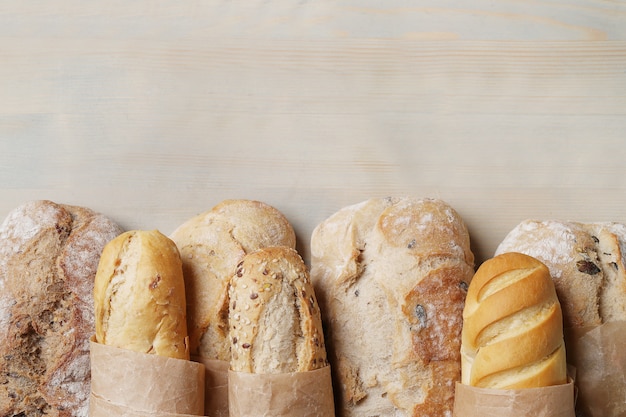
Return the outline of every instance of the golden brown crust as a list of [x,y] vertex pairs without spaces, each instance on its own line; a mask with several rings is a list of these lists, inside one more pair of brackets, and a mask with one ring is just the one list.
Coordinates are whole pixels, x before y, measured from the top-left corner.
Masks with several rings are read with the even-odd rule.
[[230,345],[228,339],[228,283],[237,265],[245,254],[266,246],[284,246],[295,248],[296,242],[295,232],[285,216],[276,208],[259,201],[239,199],[223,200],[210,210],[193,217],[182,224],[170,235],[181,252],[187,296],[188,328],[190,336],[190,349],[192,354],[225,361],[230,360]]
[[441,267],[428,272],[426,276],[407,294],[402,309],[407,319],[416,330],[412,334],[414,353],[421,363],[428,364],[432,361],[443,361],[460,362],[460,354],[462,323],[462,314],[468,282],[467,278],[473,274],[473,270],[466,264],[460,264],[449,267]]
[[237,268],[230,285],[230,309],[229,314],[231,350],[232,354],[231,369],[238,372],[261,373],[281,373],[310,371],[326,366],[327,362],[321,319],[321,314],[306,266],[297,252],[293,249],[286,247],[270,247],[258,250],[245,256]]
[[566,366],[564,353],[563,324],[561,309],[548,268],[535,258],[519,253],[503,253],[483,263],[474,276],[468,290],[463,316],[464,322],[462,340],[463,382],[473,386],[506,389],[539,387],[566,383]]
[[87,208],[67,205],[42,200],[25,203],[11,211],[0,228],[0,415],[57,416],[87,417],[90,372],[89,361],[89,339],[94,331],[93,298],[93,282],[101,252],[106,243],[122,232],[121,228],[108,218]]
[[103,344],[134,351],[181,359],[189,359],[188,338],[186,324],[186,302],[181,260],[174,242],[156,230],[152,231],[135,230],[126,232],[107,244],[103,250],[95,280],[94,293],[96,324],[96,342]]

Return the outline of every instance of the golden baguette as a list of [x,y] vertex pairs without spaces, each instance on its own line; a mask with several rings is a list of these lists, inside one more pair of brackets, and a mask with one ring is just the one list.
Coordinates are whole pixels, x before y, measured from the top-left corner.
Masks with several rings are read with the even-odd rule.
[[548,268],[535,258],[519,253],[503,253],[483,263],[477,271],[469,286],[464,309],[461,353],[462,367],[462,382],[467,385],[487,388],[512,389],[539,387],[561,384],[567,381],[562,312]]
[[136,230],[121,234],[106,245],[102,253],[95,280],[94,291],[96,330],[96,341],[102,344],[140,352],[181,359],[189,359],[188,337],[187,333],[185,292],[181,259],[177,248],[173,241],[157,231],[140,231]]

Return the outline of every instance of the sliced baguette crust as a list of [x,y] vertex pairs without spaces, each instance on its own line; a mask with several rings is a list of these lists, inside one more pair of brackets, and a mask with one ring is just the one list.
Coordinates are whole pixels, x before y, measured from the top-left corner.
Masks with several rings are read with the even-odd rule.
[[102,344],[149,354],[181,359],[189,359],[188,339],[186,323],[186,312],[185,291],[180,256],[175,243],[158,231],[133,230],[123,233],[106,245],[102,253],[95,280],[94,293],[96,324],[96,341]]
[[229,289],[230,299],[229,315],[231,350],[231,369],[236,372],[259,373],[282,373],[311,371],[328,365],[327,360],[320,311],[307,269],[302,259],[294,249],[286,247],[269,247],[251,253],[245,256],[237,268]]
[[483,263],[474,276],[468,290],[463,316],[464,323],[462,340],[463,382],[468,385],[489,388],[505,389],[541,387],[565,383],[567,378],[561,309],[548,268],[535,258],[519,253],[504,253]]
[[245,254],[267,246],[284,246],[295,248],[296,242],[295,232],[285,216],[275,208],[259,201],[236,199],[223,201],[210,210],[193,217],[178,227],[170,236],[177,245],[181,253],[187,296],[188,329],[190,336],[190,348],[191,354],[224,361],[230,361],[230,344],[228,338],[228,283],[234,272],[236,266]]
[[608,321],[626,320],[626,225],[608,222],[586,223],[549,220],[525,220],[520,223],[505,237],[496,250],[496,255],[506,252],[520,252],[534,257],[544,263],[550,270],[562,308],[565,328],[595,326]]
[[87,208],[40,200],[25,203],[11,211],[0,227],[0,416],[25,415],[35,417],[43,416],[87,417],[90,387],[89,339],[94,333],[93,285],[100,254],[105,244],[123,231],[110,219]]
[[342,209],[316,226],[311,239],[311,275],[324,315],[329,356],[337,389],[337,416],[370,416],[377,415],[416,416],[421,415],[444,416],[452,413],[455,380],[460,380],[460,352],[462,313],[465,291],[474,271],[467,229],[458,214],[444,201],[433,199],[387,198],[368,200]]

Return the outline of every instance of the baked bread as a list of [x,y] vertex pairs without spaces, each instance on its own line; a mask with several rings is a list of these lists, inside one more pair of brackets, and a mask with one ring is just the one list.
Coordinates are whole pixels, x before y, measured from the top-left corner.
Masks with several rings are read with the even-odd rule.
[[618,223],[586,223],[549,220],[525,220],[512,229],[496,249],[496,255],[506,252],[521,252],[536,258],[545,264],[549,269],[554,282],[563,312],[565,328],[574,328],[594,326],[610,321],[626,320],[626,226]]
[[462,361],[462,380],[464,384],[483,388],[504,389],[536,388],[567,383],[567,373],[561,309],[548,268],[538,260],[524,254],[511,252],[502,254],[486,261],[479,267],[469,286],[464,309],[461,353]]
[[87,208],[60,204],[45,200],[26,202],[10,212],[0,227],[0,416],[48,416],[87,417],[90,388],[89,339],[94,331],[93,300],[92,296],[94,280],[100,254],[106,243],[122,232],[121,228],[110,219]]
[[474,272],[468,231],[460,216],[449,204],[437,199],[388,198],[368,200],[342,209],[322,222],[314,229],[311,239],[311,276],[323,314],[328,355],[335,379],[333,384],[337,389],[337,416],[371,416],[380,415],[409,416],[444,416],[452,414],[455,381],[460,381],[460,352],[463,308],[467,287]]
[[102,253],[95,280],[94,291],[96,341],[101,344],[148,354],[153,354],[172,358],[189,359],[188,336],[187,332],[185,292],[181,260],[177,247],[170,239],[156,230],[151,231],[133,230],[121,234],[106,245]]
[[236,199],[224,201],[209,210],[190,219],[178,227],[170,236],[180,250],[183,266],[187,297],[188,329],[190,336],[190,354],[225,361],[230,361],[230,344],[228,338],[228,283],[234,272],[237,265],[245,254],[267,246],[284,246],[295,248],[296,244],[295,232],[283,214],[273,207],[259,201]]
[[283,247],[267,247],[246,255],[237,267],[229,288],[230,301],[229,314],[231,350],[231,371],[261,374],[271,374],[312,371],[328,365],[325,347],[320,311],[307,269],[299,254],[293,248]]

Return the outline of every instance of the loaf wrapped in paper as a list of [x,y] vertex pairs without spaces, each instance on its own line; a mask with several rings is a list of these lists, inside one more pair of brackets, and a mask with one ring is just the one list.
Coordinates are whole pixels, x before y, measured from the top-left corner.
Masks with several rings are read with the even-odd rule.
[[187,321],[190,340],[190,352],[193,360],[206,364],[206,413],[214,417],[228,417],[228,371],[230,359],[230,341],[228,335],[228,285],[237,265],[245,255],[263,247],[279,245],[294,248],[296,244],[295,232],[285,216],[277,209],[263,202],[243,199],[229,199],[221,202],[212,208],[189,219],[175,229],[170,236],[181,252],[187,299]]
[[474,387],[460,383],[456,384],[454,410],[453,417],[518,417],[522,416],[543,417],[574,417],[575,396],[574,383],[571,381],[565,384],[537,388],[511,389],[505,390]]
[[626,321],[616,321],[589,328],[577,329],[566,329],[566,337],[570,362],[576,369],[576,382],[578,387],[577,410],[580,416],[587,417],[618,417],[626,415]]
[[525,220],[512,229],[497,248],[496,254],[513,250],[528,254],[542,261],[548,266],[563,308],[568,363],[576,368],[576,383],[578,395],[577,415],[589,417],[608,417],[621,416],[626,413],[626,385],[625,381],[626,355],[623,348],[626,335],[626,224],[614,222],[583,222],[552,220]]
[[307,268],[296,250],[288,247],[267,247],[246,255],[239,264],[231,281],[229,314],[231,351],[231,371],[229,375],[229,408],[231,417],[257,416],[321,416],[332,417],[334,413],[334,403],[330,367],[327,360],[321,320],[321,314]]
[[333,392],[331,380],[330,365],[312,371],[274,374],[256,374],[244,372],[230,372],[229,397],[230,417],[333,417],[335,414]]
[[462,363],[462,383],[456,385],[454,413],[455,417],[476,416],[510,417],[523,415],[537,417],[574,417],[574,391],[573,382],[567,380],[567,365],[561,308],[549,270],[545,264],[535,258],[521,253],[507,252],[485,261],[477,270],[469,286],[464,310],[461,353]]
[[205,369],[204,365],[191,361],[137,352],[99,344],[92,339],[90,348],[91,366],[91,391],[89,417],[110,417],[133,416],[169,417],[204,416]]
[[131,415],[168,416],[175,415],[204,415],[205,365],[190,361],[188,337],[186,323],[186,301],[181,259],[175,243],[158,231],[133,230],[119,235],[104,247],[95,277],[94,290],[96,333],[90,345],[91,370],[92,374],[90,405],[90,417],[113,417]]

